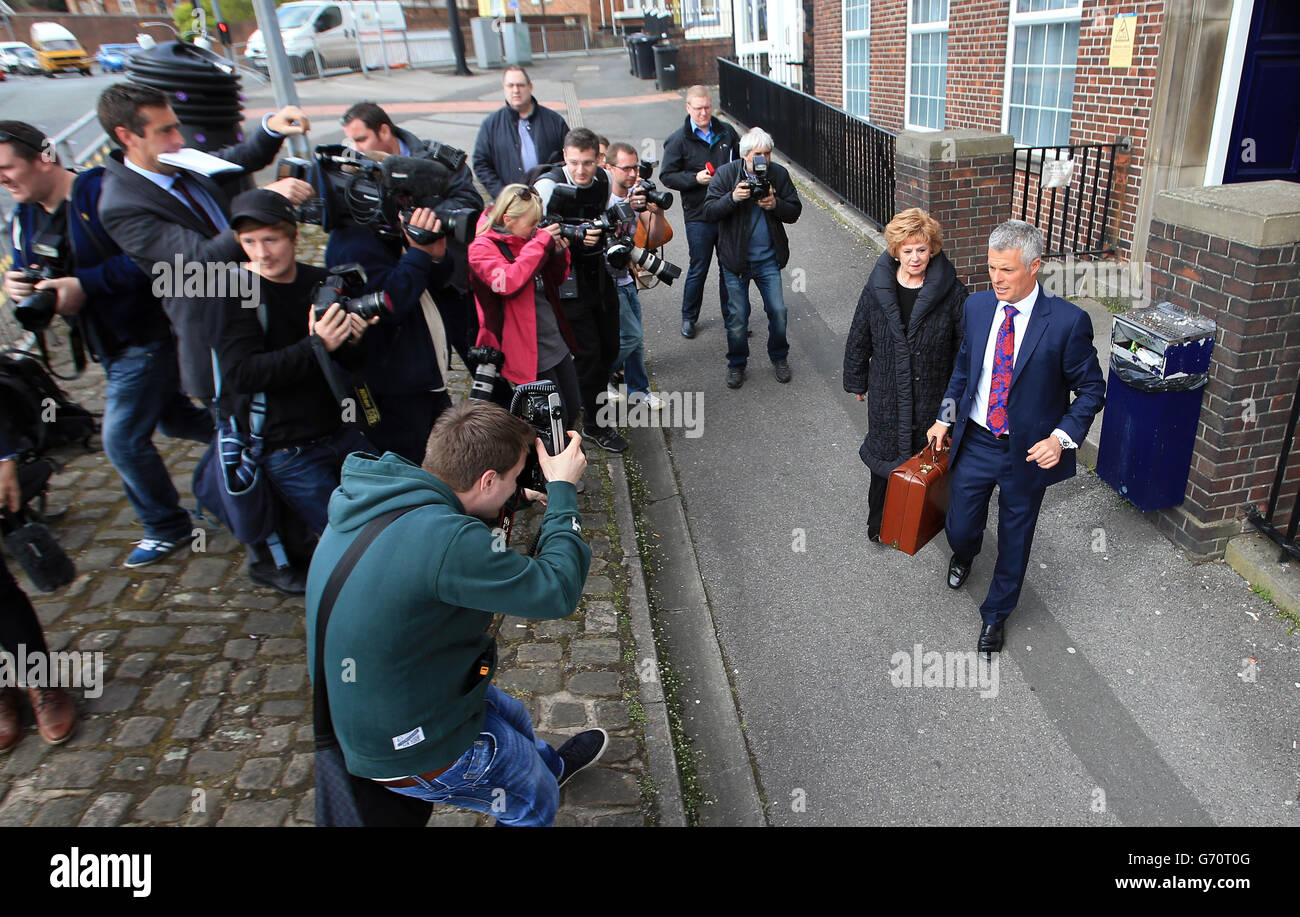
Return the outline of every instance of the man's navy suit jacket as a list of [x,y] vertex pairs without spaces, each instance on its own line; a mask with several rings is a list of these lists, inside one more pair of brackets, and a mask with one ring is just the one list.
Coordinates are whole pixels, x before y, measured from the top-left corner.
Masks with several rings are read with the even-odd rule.
[[[1104,405],[1105,385],[1093,340],[1092,320],[1084,310],[1061,298],[1048,295],[1039,287],[1038,298],[1032,310],[1015,363],[1007,403],[1013,473],[1017,483],[1029,488],[1043,488],[1076,474],[1076,450],[1064,449],[1057,466],[1045,470],[1024,459],[1029,449],[1059,427],[1077,444],[1082,444],[1095,415]],[[963,341],[941,410],[940,419],[951,424],[951,454],[955,463],[970,417],[998,302],[992,290],[970,295],[965,304]]]

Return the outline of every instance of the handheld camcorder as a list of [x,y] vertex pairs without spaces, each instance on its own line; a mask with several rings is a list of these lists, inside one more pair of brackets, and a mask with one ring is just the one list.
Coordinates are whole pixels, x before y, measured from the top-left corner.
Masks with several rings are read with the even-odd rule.
[[[48,327],[56,314],[57,294],[52,290],[37,290],[16,304],[14,310],[14,317],[24,329],[30,332],[39,332]],[[58,267],[61,262],[62,237],[52,233],[42,233],[33,240],[31,250],[38,260],[38,267],[20,267],[25,282],[33,284],[59,276]]]
[[328,268],[330,274],[316,288],[313,294],[313,313],[316,321],[320,321],[333,303],[338,302],[344,313],[356,314],[365,321],[392,309],[391,300],[386,292],[363,293],[367,278],[364,270],[359,263],[348,263]]
[[[277,178],[294,177],[311,183],[318,196],[300,206],[298,221],[319,225],[327,231],[343,227],[361,226],[382,237],[401,239],[405,230],[419,244],[427,244],[445,236],[466,246],[473,239],[481,208],[462,208],[444,199],[451,179],[464,162],[466,153],[443,144],[433,143],[425,157],[388,156],[380,162],[338,144],[316,146],[311,160],[292,157],[281,158],[277,165]],[[442,224],[440,232],[408,227],[409,218],[416,207],[430,207]]]

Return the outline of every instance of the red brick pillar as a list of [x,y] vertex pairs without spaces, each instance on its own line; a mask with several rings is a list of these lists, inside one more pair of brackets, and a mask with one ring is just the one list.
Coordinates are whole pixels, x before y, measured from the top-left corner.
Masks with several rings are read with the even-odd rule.
[[934,132],[904,131],[897,136],[895,159],[895,210],[921,207],[940,223],[944,234],[944,250],[956,269],[957,275],[972,292],[988,289],[987,260],[987,239],[992,230],[1011,215],[1015,160],[1012,135],[970,130],[951,130]]
[[[1179,546],[1198,558],[1223,556],[1228,538],[1243,531],[1247,512],[1268,500],[1300,371],[1300,184],[1271,181],[1160,192],[1156,200],[1147,251],[1152,270],[1152,302],[1170,301],[1218,323],[1210,379],[1206,388],[1185,501],[1181,506],[1156,513],[1158,527]],[[1300,450],[1291,452],[1290,471],[1279,508],[1294,507],[1300,480]]]

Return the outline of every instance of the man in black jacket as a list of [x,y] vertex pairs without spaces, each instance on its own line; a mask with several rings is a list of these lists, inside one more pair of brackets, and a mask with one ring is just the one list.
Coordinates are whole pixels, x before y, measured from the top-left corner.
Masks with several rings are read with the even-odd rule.
[[[728,387],[735,389],[742,386],[749,353],[747,334],[750,309],[748,290],[750,279],[757,285],[768,317],[768,351],[778,382],[787,383],[791,380],[786,333],[787,313],[783,298],[781,271],[789,259],[789,245],[783,224],[796,222],[801,212],[801,202],[787,170],[769,159],[774,144],[769,134],[755,126],[742,137],[739,148],[742,158],[719,168],[709,185],[703,215],[719,225],[718,249],[722,275],[728,291],[730,310],[728,321]],[[768,187],[763,195],[762,172],[765,167]]]
[[527,172],[536,166],[560,161],[562,154],[562,147],[569,128],[564,118],[557,113],[540,105],[532,96],[533,85],[526,71],[520,66],[511,66],[505,72],[502,80],[507,104],[482,122],[473,153],[473,172],[494,199],[506,185],[523,182]]
[[[703,293],[717,240],[717,225],[704,216],[703,207],[714,170],[736,158],[739,139],[733,127],[713,117],[711,97],[704,86],[696,85],[688,89],[686,95],[687,118],[685,124],[665,141],[660,173],[663,184],[681,193],[690,262],[683,286],[681,334],[689,339],[694,337],[702,303]],[[725,325],[729,312],[726,286],[719,272],[719,297]]]
[[[571,246],[570,278],[560,289],[561,305],[576,340],[578,351],[574,354],[584,415],[583,435],[610,452],[624,452],[629,446],[613,424],[601,425],[598,397],[605,396],[610,373],[620,348],[620,309],[616,286],[604,259],[604,239],[601,231],[590,227],[581,241]],[[535,184],[544,212],[572,224],[582,224],[602,215],[610,202],[610,183],[607,171],[598,167],[598,141],[595,133],[583,127],[570,131],[564,141],[564,164],[544,173]],[[570,186],[563,195],[554,193],[559,185]]]
[[242,417],[241,427],[246,429],[250,400],[260,393],[264,400],[264,469],[277,494],[318,535],[325,531],[328,498],[339,482],[339,471],[346,456],[354,451],[374,451],[369,441],[353,427],[344,426],[342,405],[336,398],[317,350],[321,348],[344,369],[358,369],[362,359],[357,345],[370,322],[333,305],[317,320],[312,307],[314,290],[329,274],[325,269],[296,262],[297,228],[293,206],[284,197],[262,188],[237,196],[232,207],[231,225],[248,259],[246,269],[258,276],[259,306],[254,310],[232,297],[226,301],[216,360],[223,378],[222,414]]
[[[177,119],[161,90],[122,82],[106,89],[98,101],[98,117],[106,133],[122,148],[108,159],[99,206],[100,219],[110,236],[151,278],[159,275],[156,266],[179,263],[184,267],[214,263],[238,264],[244,254],[228,225],[229,202],[221,187],[209,177],[159,162],[159,155],[182,150],[184,143]],[[187,394],[209,402],[214,394],[210,353],[219,332],[218,326],[225,290],[206,289],[202,296],[191,296],[175,277],[171,294],[163,296],[163,306],[177,339],[182,387]],[[242,143],[212,154],[240,167],[239,175],[258,171],[273,161],[286,135],[305,133],[310,125],[305,114],[292,105],[264,118],[261,127]],[[315,195],[310,183],[286,178],[266,186],[297,205]],[[206,271],[205,276],[226,276]]]

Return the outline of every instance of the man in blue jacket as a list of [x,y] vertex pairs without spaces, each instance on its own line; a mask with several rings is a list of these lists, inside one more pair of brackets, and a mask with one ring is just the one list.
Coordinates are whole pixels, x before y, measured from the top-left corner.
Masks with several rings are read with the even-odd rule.
[[520,66],[512,66],[504,71],[503,83],[506,105],[487,117],[481,124],[473,155],[474,174],[495,199],[506,185],[524,182],[528,172],[538,166],[559,161],[562,157],[564,139],[569,132],[569,126],[561,115],[539,104],[532,96],[533,85],[526,71]]
[[982,624],[977,646],[980,653],[1000,652],[1004,641],[1004,623],[1018,603],[1045,488],[1075,475],[1075,453],[1104,402],[1105,389],[1088,314],[1072,303],[1043,291],[1037,282],[1043,246],[1040,230],[1024,221],[1008,220],[997,227],[989,237],[988,265],[993,289],[972,295],[966,300],[962,342],[939,418],[926,435],[937,449],[951,433],[950,498],[945,530],[953,552],[946,577],[950,588],[961,588],[981,547],[993,488],[999,489],[998,551],[990,589],[980,609]]
[[[567,618],[578,606],[592,555],[583,539],[575,486],[587,464],[576,432],[563,453],[549,457],[532,428],[493,403],[470,401],[444,412],[433,430],[422,468],[394,456],[350,455],[329,505],[329,524],[312,559],[306,602],[310,670],[315,678],[318,613],[326,583],[350,545],[370,522],[394,510],[408,510],[383,529],[356,563],[338,593],[326,629],[323,666],[333,727],[350,773],[379,782],[394,792],[492,814],[505,826],[546,826],[554,820],[561,786],[600,758],[609,740],[603,729],[580,732],[557,750],[535,737],[526,707],[491,684],[497,661],[493,614],[539,619]],[[502,547],[483,518],[494,518],[514,492],[530,448],[535,450],[547,483],[547,507],[533,557]]]
[[14,268],[37,266],[42,259],[32,248],[40,237],[61,239],[54,278],[30,285],[18,269],[5,275],[5,292],[15,303],[36,289],[53,291],[57,296],[55,310],[81,330],[93,354],[101,361],[107,380],[102,436],[105,452],[121,477],[129,499],[144,528],[144,537],[124,563],[129,568],[154,563],[191,539],[192,524],[152,439],[155,428],[168,436],[208,442],[214,429],[210,415],[180,391],[175,345],[160,303],[151,293],[151,281],[102,228],[97,211],[103,168],[75,174],[58,164],[44,135],[31,125],[15,121],[0,121],[0,182],[18,201],[11,226]]

